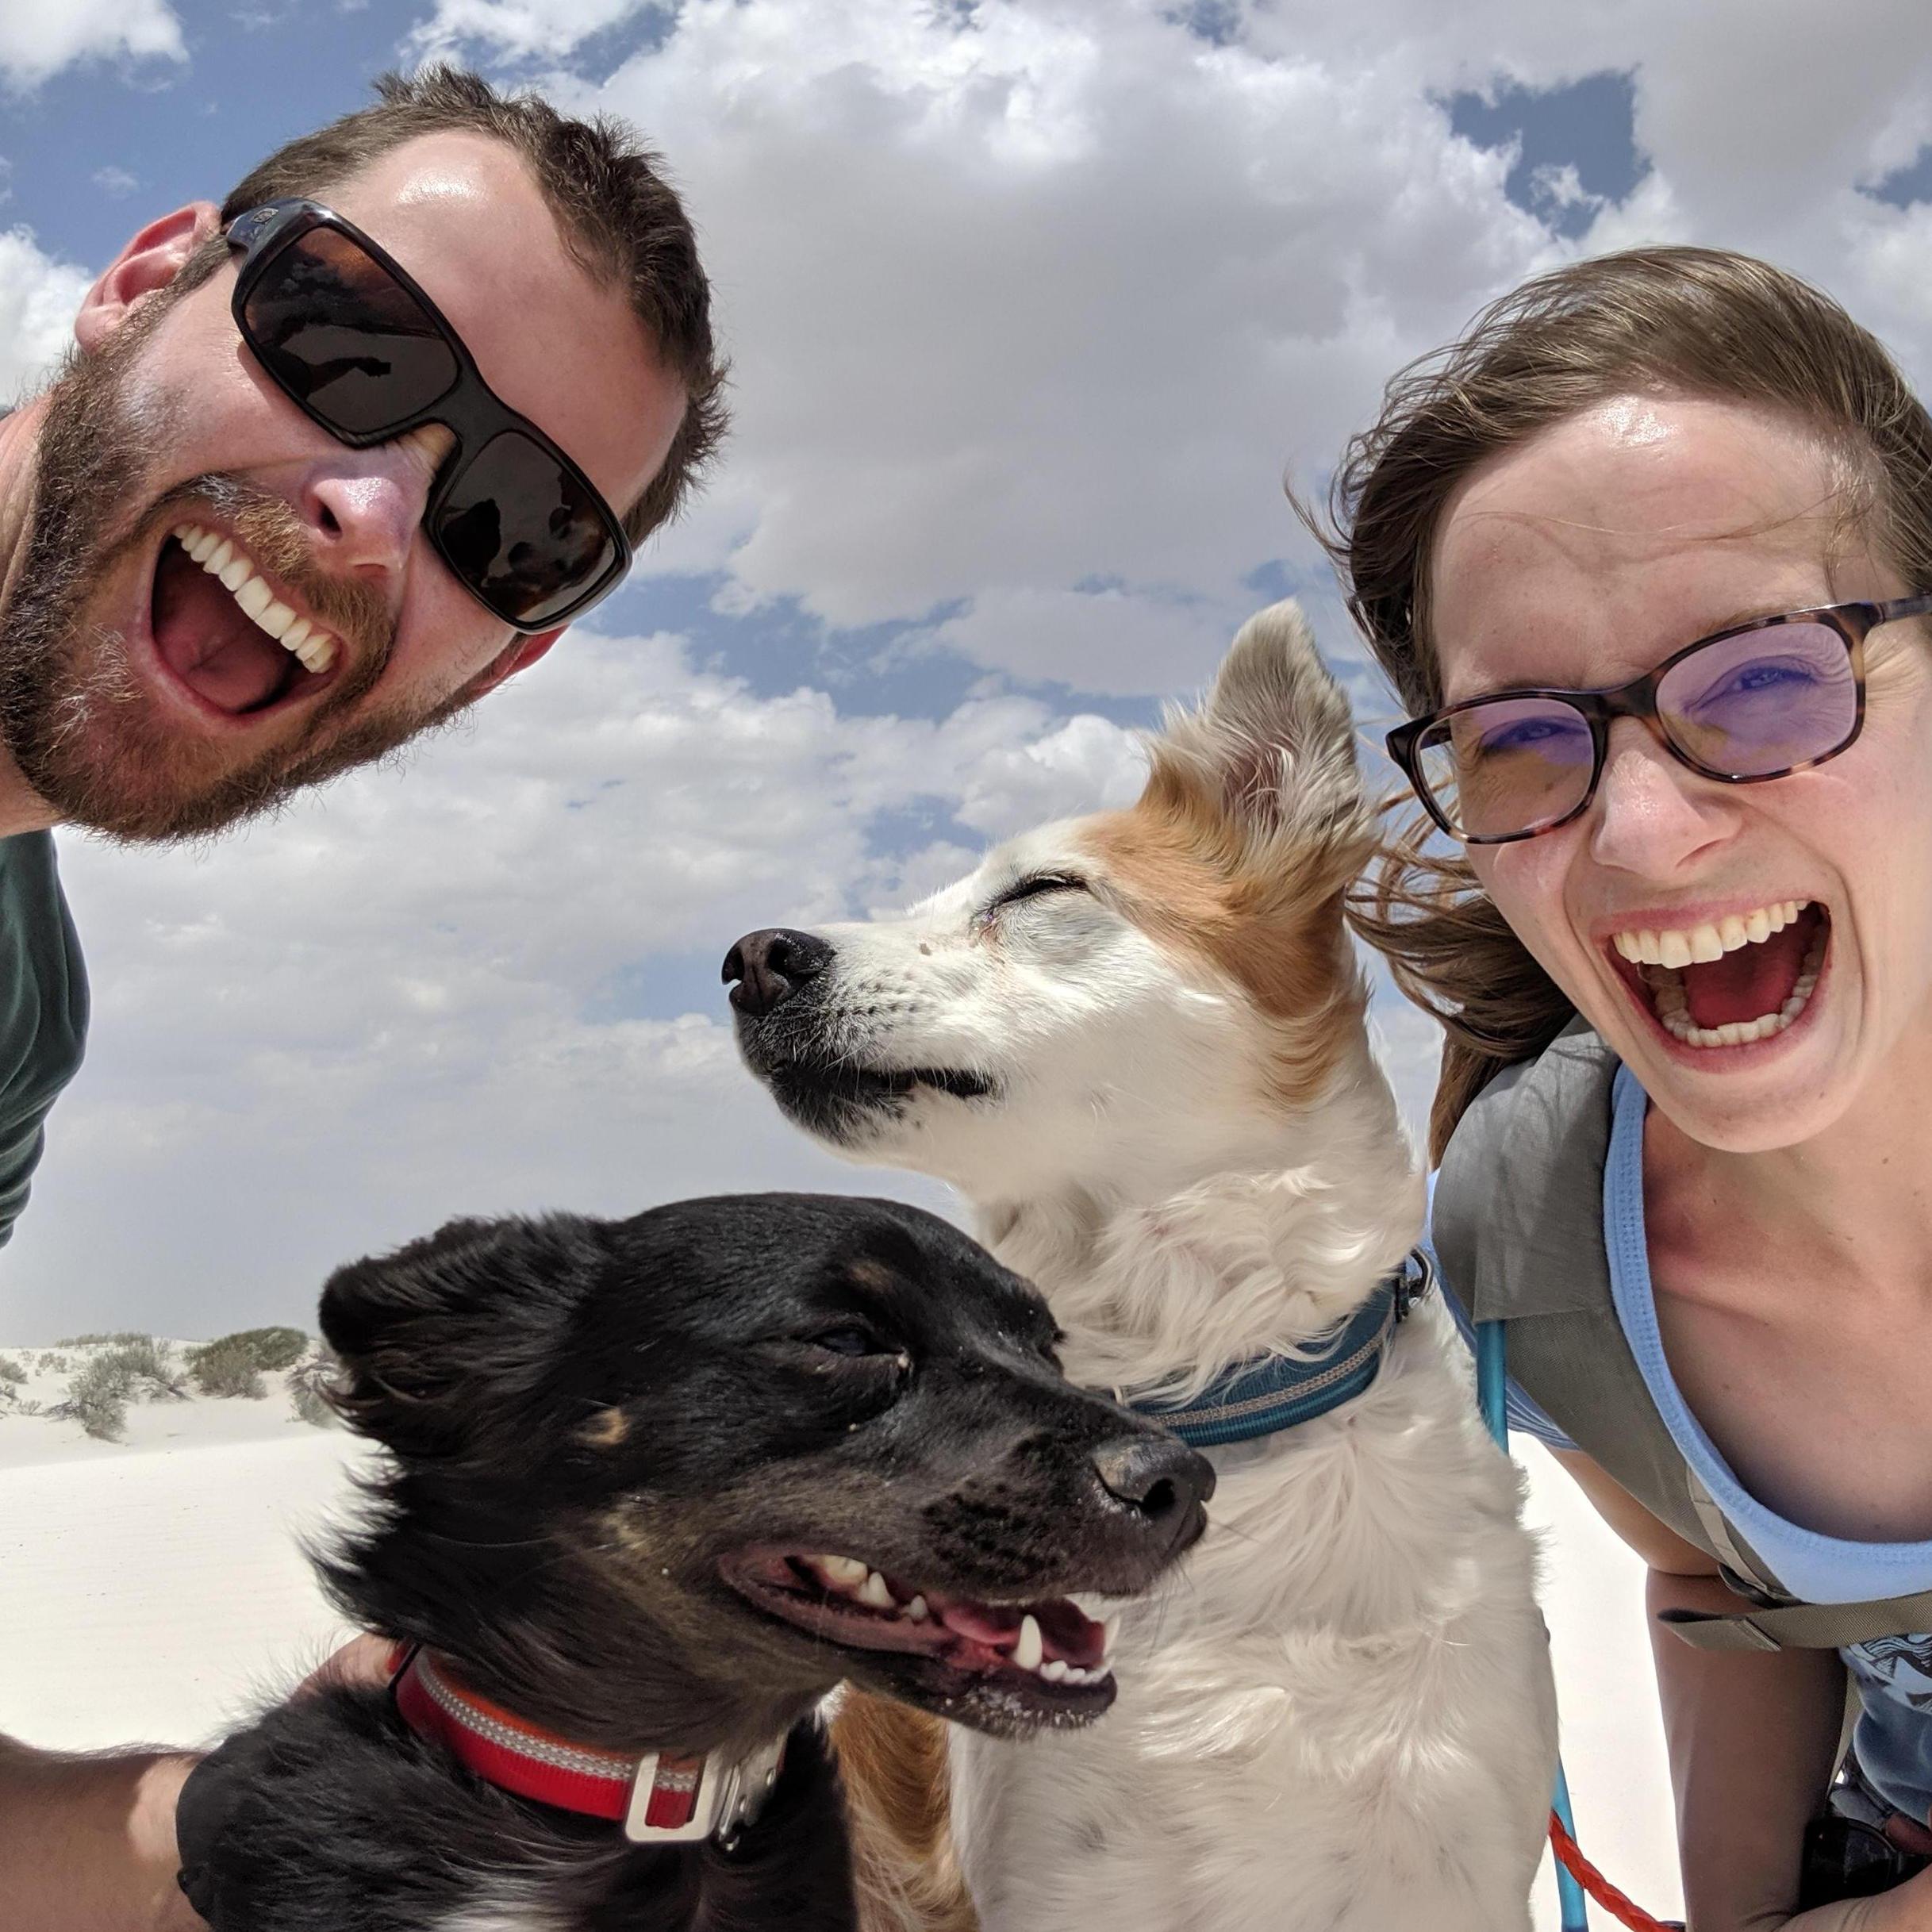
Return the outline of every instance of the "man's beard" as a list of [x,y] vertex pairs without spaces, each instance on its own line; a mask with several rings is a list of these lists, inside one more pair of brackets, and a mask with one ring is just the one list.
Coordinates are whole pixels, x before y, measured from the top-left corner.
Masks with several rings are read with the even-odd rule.
[[[0,746],[57,817],[124,842],[165,842],[201,837],[277,807],[296,791],[384,756],[466,709],[476,693],[474,683],[425,711],[354,712],[380,677],[394,643],[385,600],[369,586],[318,571],[302,522],[284,501],[234,477],[213,474],[190,479],[133,513],[144,478],[152,474],[183,410],[182,401],[136,398],[130,378],[138,355],[170,303],[166,293],[156,296],[92,355],[73,357],[50,394],[40,432],[31,518],[13,574],[14,591],[0,613]],[[87,599],[110,573],[174,521],[192,518],[191,504],[222,513],[251,555],[302,599],[308,613],[339,636],[349,661],[292,736],[236,765],[229,747],[174,724],[143,686],[123,635],[86,620]]]

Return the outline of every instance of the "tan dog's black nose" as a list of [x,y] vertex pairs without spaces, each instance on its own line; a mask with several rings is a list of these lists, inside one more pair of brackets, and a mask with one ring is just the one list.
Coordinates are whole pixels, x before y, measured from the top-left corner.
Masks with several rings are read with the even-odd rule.
[[1193,1530],[1216,1485],[1213,1465],[1177,1439],[1163,1437],[1131,1437],[1104,1445],[1093,1454],[1094,1467],[1108,1492],[1143,1518],[1149,1527],[1170,1538]]
[[748,933],[735,943],[725,957],[721,971],[724,982],[732,986],[730,1001],[738,1012],[755,1018],[769,1014],[792,995],[799,984],[821,972],[834,955],[834,947],[812,934],[792,929],[773,928]]

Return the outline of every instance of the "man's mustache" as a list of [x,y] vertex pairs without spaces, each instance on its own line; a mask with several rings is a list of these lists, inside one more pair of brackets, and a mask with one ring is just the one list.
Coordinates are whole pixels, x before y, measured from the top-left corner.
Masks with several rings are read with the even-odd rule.
[[312,540],[298,514],[282,498],[232,474],[215,472],[197,476],[170,489],[156,504],[152,520],[173,521],[182,509],[205,509],[228,524],[255,563],[301,601],[307,615],[336,636],[348,649],[350,670],[344,682],[362,692],[375,683],[394,647],[396,624],[389,599],[373,583],[328,573],[315,563]]

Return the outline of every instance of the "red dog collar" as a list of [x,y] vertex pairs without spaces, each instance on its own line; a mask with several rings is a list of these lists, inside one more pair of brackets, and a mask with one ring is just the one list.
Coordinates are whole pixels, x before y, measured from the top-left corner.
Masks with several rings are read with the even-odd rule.
[[417,1734],[441,1745],[477,1776],[515,1795],[553,1807],[623,1823],[626,1838],[637,1843],[693,1842],[712,1838],[728,1843],[755,1818],[776,1780],[784,1751],[782,1738],[740,1759],[660,1750],[638,1758],[574,1744],[527,1722],[461,1685],[447,1668],[417,1646],[398,1654],[390,1685],[398,1712]]

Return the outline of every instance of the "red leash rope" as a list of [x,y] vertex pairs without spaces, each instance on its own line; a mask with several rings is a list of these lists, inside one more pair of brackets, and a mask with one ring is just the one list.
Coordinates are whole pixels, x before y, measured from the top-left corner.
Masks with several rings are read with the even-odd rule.
[[1607,1881],[1584,1855],[1553,1810],[1549,1820],[1549,1836],[1554,1855],[1587,1893],[1631,1932],[1682,1932],[1680,1928],[1652,1917]]

